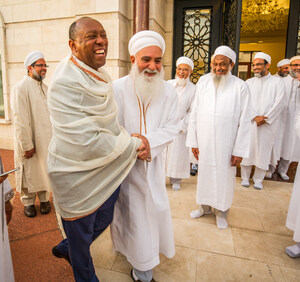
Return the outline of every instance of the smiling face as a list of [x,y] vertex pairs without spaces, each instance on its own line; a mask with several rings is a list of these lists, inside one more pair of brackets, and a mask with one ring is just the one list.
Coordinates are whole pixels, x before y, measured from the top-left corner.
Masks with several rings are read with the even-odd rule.
[[258,77],[262,77],[268,74],[269,72],[269,70],[270,64],[265,62],[265,60],[260,58],[257,58],[253,60],[253,64],[252,65],[254,74]]
[[96,70],[105,65],[108,47],[108,38],[107,40],[106,32],[101,24],[97,21],[93,19],[89,18],[82,18],[77,21],[75,31],[75,38],[69,40],[69,45],[71,49],[74,56],[87,65]]
[[300,59],[295,59],[297,60],[293,60],[290,64],[290,70],[293,77],[299,77],[300,75]]
[[230,63],[230,59],[227,57],[223,55],[216,55],[213,60],[212,64],[212,69],[213,73],[217,75],[218,76],[222,75],[226,75],[228,72],[230,67],[233,68],[234,64],[232,63]]
[[176,68],[176,73],[177,77],[179,77],[181,79],[185,79],[189,77],[191,73],[192,73],[191,68],[188,64],[179,64]]
[[289,74],[289,70],[290,66],[291,65],[287,64],[280,67],[278,67],[278,71],[280,75],[287,75]]
[[32,65],[28,66],[28,75],[34,79],[40,81],[44,79],[46,75],[47,69],[46,67],[46,63],[44,59],[39,59]]

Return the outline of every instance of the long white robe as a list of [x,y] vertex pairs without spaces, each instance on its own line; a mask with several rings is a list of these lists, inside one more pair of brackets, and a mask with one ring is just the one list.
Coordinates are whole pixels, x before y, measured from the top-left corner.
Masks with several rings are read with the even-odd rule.
[[[135,133],[142,133],[149,141],[151,149],[152,162],[147,162],[138,160],[129,174],[121,185],[120,194],[115,206],[114,218],[111,228],[113,243],[115,249],[125,255],[132,266],[137,269],[143,271],[149,270],[159,264],[159,253],[163,253],[166,257],[173,257],[175,253],[173,232],[171,214],[167,192],[165,186],[165,151],[168,144],[173,141],[176,136],[179,132],[179,120],[177,112],[177,95],[175,89],[165,81],[158,97],[151,101],[145,114],[140,106],[137,97],[134,92],[132,76],[126,76],[114,82],[114,92],[119,108],[119,122],[130,134]],[[143,119],[144,114],[147,117]],[[145,129],[146,123],[147,134]]]
[[176,90],[178,97],[178,107],[180,122],[180,132],[173,142],[169,145],[167,149],[166,166],[166,176],[176,178],[190,178],[190,148],[186,147],[186,139],[189,120],[192,107],[192,104],[194,100],[194,95],[196,87],[192,82],[188,81],[186,85],[182,87],[177,84],[175,79],[168,81]]
[[298,162],[300,158],[300,140],[295,131],[295,119],[299,113],[300,107],[300,82],[296,79],[289,75],[289,76],[283,79],[284,84],[286,93],[287,100],[287,104],[285,124],[285,129],[283,137],[281,152],[281,156],[282,158],[291,162],[295,161]]
[[249,95],[248,88],[245,82],[231,74],[227,77],[225,82],[216,89],[211,73],[201,77],[197,85],[195,96],[195,100],[190,119],[187,138],[187,146],[199,149],[198,178],[196,200],[198,204],[208,205],[220,210],[225,211],[231,207],[233,196],[235,181],[236,168],[231,166],[231,156],[248,157],[250,141],[250,120]]
[[[279,117],[286,104],[286,99],[282,80],[274,76],[269,73],[269,74],[261,78],[254,77],[247,80],[246,83],[248,84],[251,98],[251,109],[252,113],[251,120],[251,141],[249,158],[244,158],[241,164],[247,166],[255,165],[257,167],[264,170],[268,170],[271,158],[272,149],[274,145],[277,127],[276,121]],[[257,116],[264,116],[268,117],[265,124],[258,126],[257,125],[253,118]]]
[[[0,185],[0,224],[1,228],[0,237],[0,281],[7,282],[15,281],[14,280],[14,275],[10,249],[9,239],[7,229],[5,209],[5,202],[4,195],[12,189],[7,179],[2,183]],[[2,165],[1,156],[0,158],[0,173],[3,173],[3,169]]]
[[[299,166],[298,166],[294,183],[291,197],[288,212],[286,223],[287,228],[288,228],[294,231],[293,239],[297,242],[300,242],[300,171]],[[300,138],[300,115],[298,114],[295,127],[296,135],[297,133],[298,138]]]
[[[52,131],[47,103],[47,86],[43,83],[37,81],[27,75],[13,87],[11,104],[14,124],[14,150],[15,166],[21,169],[15,173],[16,179],[16,187],[18,192],[20,192],[22,188],[27,188],[30,193],[41,191],[51,191],[51,188],[46,165],[47,161],[48,147],[52,135]],[[22,155],[27,151],[32,149],[35,148],[35,152],[32,158],[26,160]]]

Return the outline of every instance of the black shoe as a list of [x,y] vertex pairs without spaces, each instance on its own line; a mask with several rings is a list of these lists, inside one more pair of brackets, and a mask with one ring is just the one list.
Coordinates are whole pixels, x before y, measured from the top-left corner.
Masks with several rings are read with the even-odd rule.
[[51,206],[49,201],[45,202],[41,202],[40,205],[40,213],[43,214],[48,214],[51,210]]
[[195,176],[197,174],[197,170],[193,169],[190,170],[190,175]]
[[[138,280],[135,279],[133,275],[133,269],[131,269],[130,275],[133,281],[138,282],[142,282],[142,281],[138,279]],[[157,282],[152,278],[151,282]]]
[[52,254],[58,258],[62,258],[68,261],[71,266],[71,264],[69,256],[66,256],[64,255],[60,252],[59,251],[57,248],[57,246],[54,246],[52,249]]
[[24,212],[25,216],[30,217],[35,217],[36,215],[36,209],[34,205],[30,205],[28,206],[24,206]]

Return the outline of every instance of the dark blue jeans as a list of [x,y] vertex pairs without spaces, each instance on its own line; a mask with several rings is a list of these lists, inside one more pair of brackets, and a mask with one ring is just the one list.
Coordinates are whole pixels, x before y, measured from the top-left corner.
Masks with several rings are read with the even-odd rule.
[[109,226],[113,219],[114,205],[118,197],[120,186],[96,211],[89,215],[72,221],[67,221],[62,218],[62,222],[67,238],[61,241],[57,247],[58,251],[64,255],[69,256],[73,270],[74,277],[77,282],[95,282],[99,281],[96,275],[90,251],[90,246],[95,239]]

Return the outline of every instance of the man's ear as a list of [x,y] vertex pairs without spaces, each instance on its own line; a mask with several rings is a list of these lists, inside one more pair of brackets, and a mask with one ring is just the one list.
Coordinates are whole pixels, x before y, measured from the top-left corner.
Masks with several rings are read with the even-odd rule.
[[268,71],[270,67],[270,64],[268,63],[266,65]]
[[136,59],[134,55],[131,55],[130,58],[132,64],[134,64]]
[[233,69],[235,64],[233,62],[230,64],[232,69]]
[[72,52],[72,53],[76,53],[77,52],[76,43],[74,40],[69,39],[69,46]]

